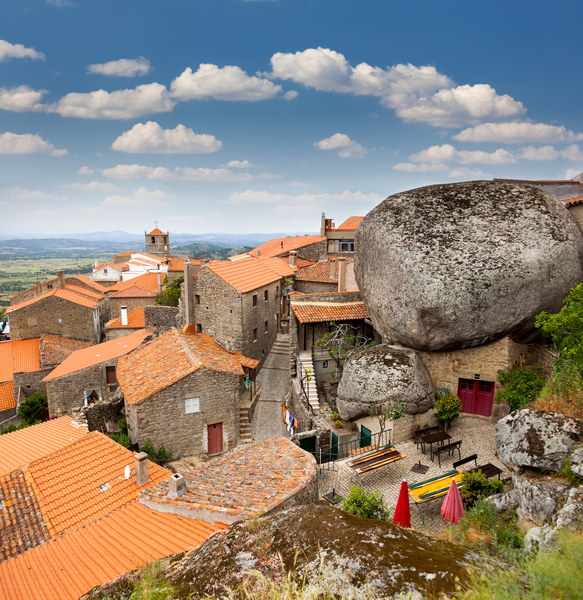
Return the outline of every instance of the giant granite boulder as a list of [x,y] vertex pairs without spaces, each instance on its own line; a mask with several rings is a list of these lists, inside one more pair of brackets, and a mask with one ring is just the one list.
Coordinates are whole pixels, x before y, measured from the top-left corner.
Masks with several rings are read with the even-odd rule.
[[355,274],[357,283],[376,329],[392,342],[420,350],[435,351],[477,346],[509,336],[520,343],[531,341],[536,332],[533,328],[535,316],[542,311],[557,312],[570,289],[582,281],[583,237],[574,218],[556,197],[529,185],[487,181],[477,181],[424,187],[390,196],[370,212],[361,223],[355,235]]
[[565,416],[561,414],[529,409],[522,409],[511,413],[499,421],[495,428],[495,432],[500,460],[515,472],[527,467],[544,469],[555,472],[561,471],[565,464],[567,459],[576,446],[580,445],[583,440],[583,421]]
[[384,345],[378,345],[352,352],[347,358],[343,368],[343,374],[337,392],[337,408],[342,419],[351,420],[370,414],[383,400],[396,399],[403,403],[405,413],[411,414],[422,413],[432,407],[434,399],[434,391],[432,379],[427,368],[415,351],[410,349]]

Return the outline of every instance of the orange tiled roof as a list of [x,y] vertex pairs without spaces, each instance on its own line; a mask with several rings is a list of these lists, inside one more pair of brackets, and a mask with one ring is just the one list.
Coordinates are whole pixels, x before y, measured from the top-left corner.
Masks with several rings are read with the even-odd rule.
[[108,289],[99,284],[88,277],[84,275],[75,275],[73,277],[83,282],[102,294],[104,294],[107,290]]
[[[310,266],[302,268],[297,272],[296,279],[298,281],[307,281],[333,283],[338,283],[339,263],[339,259],[328,259],[328,261],[315,263]],[[331,279],[330,274],[331,263],[334,265],[334,275]],[[352,262],[353,259],[345,259],[345,263]]]
[[575,205],[582,204],[583,202],[583,196],[577,196],[575,197],[563,200],[561,201],[569,207]]
[[[120,282],[108,288],[108,291],[113,292],[118,292],[134,285],[139,285],[152,291],[156,292],[158,287],[157,278],[157,272],[151,272]],[[162,272],[161,277],[162,283],[164,280],[165,274]]]
[[89,290],[80,286],[73,285],[69,284],[66,284],[64,289],[69,290],[84,296],[97,300],[101,300],[104,296],[104,294]]
[[[101,433],[94,431],[62,449],[31,463],[26,468],[34,482],[34,488],[50,534],[52,538],[93,521],[136,500],[138,491],[167,479],[172,473],[150,461],[148,467],[150,481],[142,486],[135,481],[135,454]],[[130,477],[125,479],[124,470],[129,464],[131,472]],[[107,483],[109,487],[102,491],[100,487]]]
[[0,477],[20,467],[55,451],[87,435],[87,428],[83,426],[78,427],[73,424],[73,420],[68,416],[64,416],[0,436]]
[[126,401],[131,404],[138,403],[201,368],[241,375],[244,373],[242,365],[254,368],[258,362],[227,351],[219,345],[209,336],[172,329],[133,352],[119,361],[117,371],[117,378],[123,390]]
[[143,328],[133,333],[124,337],[88,347],[74,352],[48,375],[42,380],[45,382],[55,379],[122,356],[137,348],[151,332],[146,332]]
[[308,323],[338,321],[355,320],[368,318],[368,312],[363,301],[338,303],[328,302],[301,302],[295,303],[292,301],[291,307],[300,323]]
[[[187,260],[177,259],[168,259],[168,272],[183,272],[184,268],[184,264]],[[201,265],[201,259],[196,259],[192,258],[188,261],[193,265]]]
[[[297,269],[290,267],[285,261],[278,259],[262,259],[260,260],[250,257],[234,261],[218,261],[210,264],[203,268],[208,268],[231,286],[240,292],[245,293],[273,283],[279,280],[283,277],[289,277],[294,275]],[[195,274],[195,276],[202,271],[202,269]]]
[[145,322],[144,307],[142,306],[130,311],[129,311],[127,315],[128,319],[128,324],[123,327],[121,320],[121,316],[117,318],[113,319],[106,323],[105,327],[109,329],[116,328],[145,328]]
[[154,298],[157,296],[157,292],[147,288],[141,285],[135,284],[130,286],[111,295],[110,297],[115,298]]
[[5,600],[75,600],[97,585],[101,585],[128,571],[138,568],[147,562],[184,551],[203,542],[213,533],[221,528],[199,520],[187,519],[176,515],[156,512],[138,503],[133,503],[75,531],[48,542],[0,565],[0,596]]
[[301,268],[315,264],[318,261],[312,261],[298,258],[297,261],[297,267],[300,268]]
[[13,394],[13,381],[8,382],[0,383],[0,411],[7,410],[15,407],[17,403]]
[[344,222],[339,226],[332,231],[356,231],[361,222],[364,218],[364,216],[351,216]]
[[139,496],[141,502],[148,502],[153,507],[162,504],[178,505],[182,508],[198,511],[220,512],[232,518],[251,518],[271,510],[296,493],[316,477],[316,462],[313,456],[301,449],[288,439],[282,437],[272,439],[248,446],[239,447],[225,455],[203,464],[184,474],[188,491],[175,500],[168,498],[168,482],[166,481],[142,491]]
[[[130,269],[126,262],[117,263],[111,262],[107,262],[99,265],[93,268],[93,272],[98,271],[105,267],[110,267],[120,272],[127,271]],[[105,292],[109,288],[104,288]]]
[[58,365],[71,355],[75,351],[92,346],[92,342],[71,339],[51,334],[45,333],[41,335],[39,347],[41,366],[54,365]]
[[39,346],[40,338],[30,338],[32,339],[4,341],[0,342],[0,382],[12,381],[14,372],[32,372],[40,369],[40,355]]
[[154,230],[146,234],[147,235],[167,235],[158,228],[156,227]]
[[313,235],[311,236],[301,236],[281,238],[276,238],[268,241],[249,252],[250,255],[255,256],[258,250],[260,252],[259,256],[264,258],[277,256],[281,254],[287,254],[290,250],[294,250],[314,243],[325,241],[327,237],[318,235]]
[[[98,301],[88,298],[84,295],[81,295],[69,289],[64,289],[56,288],[48,291],[35,297],[11,306],[7,308],[6,313],[9,314],[15,311],[36,303],[46,298],[53,296],[85,307],[95,309],[98,305]],[[84,290],[85,293],[88,290]]]

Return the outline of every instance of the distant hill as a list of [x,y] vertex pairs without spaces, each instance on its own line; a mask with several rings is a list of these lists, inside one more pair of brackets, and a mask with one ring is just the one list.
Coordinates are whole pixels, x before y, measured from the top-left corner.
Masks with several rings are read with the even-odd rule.
[[225,260],[234,255],[244,253],[250,251],[253,247],[230,248],[208,243],[194,243],[183,246],[171,247],[171,254],[178,254],[182,253],[192,256],[200,257],[218,260]]
[[[114,242],[108,241],[89,241],[71,238],[47,238],[43,239],[20,239],[0,240],[0,255],[20,256],[46,254],[59,254],[91,256],[97,254],[115,254],[129,249],[127,243]],[[133,247],[138,250],[137,243]]]

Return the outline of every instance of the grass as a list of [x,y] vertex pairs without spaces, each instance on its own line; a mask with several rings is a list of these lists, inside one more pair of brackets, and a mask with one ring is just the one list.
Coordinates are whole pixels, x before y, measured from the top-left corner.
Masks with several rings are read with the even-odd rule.
[[175,596],[173,587],[169,583],[165,581],[165,572],[163,567],[161,561],[154,561],[145,565],[139,570],[139,574],[134,586],[134,590],[130,597],[130,600],[172,600]]

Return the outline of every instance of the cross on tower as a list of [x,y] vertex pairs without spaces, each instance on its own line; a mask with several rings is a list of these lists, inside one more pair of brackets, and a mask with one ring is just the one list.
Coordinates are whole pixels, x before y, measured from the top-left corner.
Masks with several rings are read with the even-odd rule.
[[158,221],[154,221],[155,225],[156,229],[158,225]]

